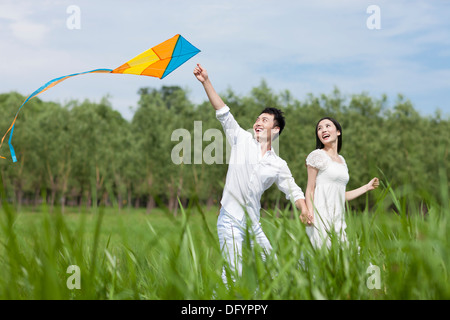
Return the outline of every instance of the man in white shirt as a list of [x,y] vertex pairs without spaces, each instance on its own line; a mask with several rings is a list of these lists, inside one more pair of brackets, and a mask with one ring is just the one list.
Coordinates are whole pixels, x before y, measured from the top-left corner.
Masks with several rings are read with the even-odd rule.
[[[302,190],[295,182],[286,162],[277,155],[271,147],[273,139],[279,136],[284,127],[284,118],[280,110],[273,108],[264,109],[253,126],[253,135],[239,126],[230,111],[213,87],[206,71],[199,63],[194,70],[194,74],[203,86],[210,102],[216,111],[216,116],[222,125],[231,149],[228,172],[221,202],[221,208],[217,224],[218,235],[221,249],[230,266],[231,270],[241,276],[242,268],[242,246],[247,230],[252,233],[252,237],[261,247],[265,254],[271,253],[272,248],[260,225],[261,195],[275,182],[279,189],[286,194],[287,199],[292,200],[301,212],[301,220],[306,223],[312,218],[308,211]],[[227,283],[225,269],[222,275],[223,282]]]

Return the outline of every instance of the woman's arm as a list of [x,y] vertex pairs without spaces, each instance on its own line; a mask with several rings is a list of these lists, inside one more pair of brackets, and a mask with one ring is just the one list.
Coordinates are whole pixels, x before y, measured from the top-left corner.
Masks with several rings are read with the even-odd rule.
[[314,194],[316,182],[316,178],[319,170],[309,165],[307,167],[308,180],[307,183],[307,187],[305,193],[305,199],[307,208],[309,213],[312,218],[311,224],[315,223],[314,222]]
[[354,199],[371,190],[372,190],[376,189],[379,185],[379,179],[375,177],[368,184],[364,185],[359,188],[349,191],[348,190],[345,194],[345,199],[346,201],[350,201]]

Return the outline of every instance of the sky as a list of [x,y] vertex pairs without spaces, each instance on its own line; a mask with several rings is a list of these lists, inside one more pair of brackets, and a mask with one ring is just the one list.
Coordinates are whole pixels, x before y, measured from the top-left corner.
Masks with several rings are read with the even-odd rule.
[[138,90],[143,87],[179,86],[186,90],[191,101],[197,104],[207,100],[204,90],[192,73],[197,62],[206,69],[217,92],[223,93],[230,89],[238,95],[246,96],[264,80],[275,93],[289,90],[293,97],[301,101],[311,94],[330,94],[336,87],[345,95],[366,93],[378,99],[387,94],[389,105],[394,105],[399,93],[409,100],[420,114],[434,116],[438,108],[445,117],[450,114],[450,1],[389,0],[329,0],[307,1],[279,0],[172,0],[122,1],[32,0],[0,0],[0,93],[15,91],[27,96],[48,81],[61,76],[101,68],[114,69],[144,51],[179,33],[202,51],[164,79],[143,76],[112,74],[89,74],[68,79],[39,96],[42,100],[66,103],[74,99],[80,101],[87,99],[96,102],[107,96],[114,108],[130,121],[139,100]]

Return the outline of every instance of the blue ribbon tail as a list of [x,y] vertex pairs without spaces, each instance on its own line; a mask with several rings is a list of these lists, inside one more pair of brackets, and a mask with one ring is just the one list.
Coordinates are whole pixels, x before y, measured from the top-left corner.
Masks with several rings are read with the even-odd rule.
[[15,125],[13,125],[11,129],[10,136],[8,142],[10,150],[10,152],[12,159],[13,162],[17,162],[17,157],[16,157],[14,149],[11,142],[14,128]]

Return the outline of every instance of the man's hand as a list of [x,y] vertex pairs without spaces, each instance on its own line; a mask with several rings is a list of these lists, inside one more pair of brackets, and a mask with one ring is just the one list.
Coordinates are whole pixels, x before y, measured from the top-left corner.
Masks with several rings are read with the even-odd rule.
[[197,79],[202,83],[204,83],[207,79],[208,81],[208,75],[206,70],[199,64],[196,65],[198,66],[194,68],[194,72],[193,72]]
[[197,64],[197,67],[195,67],[193,72],[195,76],[202,84],[204,88],[210,102],[213,107],[216,111],[219,110],[225,106],[225,104],[221,98],[217,93],[213,87],[212,83],[209,79],[207,71],[199,64]]

